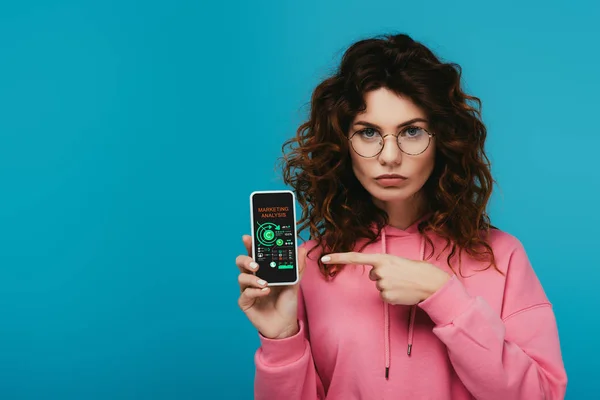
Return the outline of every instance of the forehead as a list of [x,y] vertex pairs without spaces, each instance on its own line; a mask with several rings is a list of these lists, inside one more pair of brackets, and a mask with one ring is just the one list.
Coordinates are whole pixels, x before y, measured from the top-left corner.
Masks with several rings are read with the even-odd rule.
[[385,88],[381,88],[365,94],[366,110],[355,117],[354,121],[361,120],[376,124],[383,127],[394,127],[406,121],[416,118],[426,118],[425,113],[411,101],[408,97],[397,94]]

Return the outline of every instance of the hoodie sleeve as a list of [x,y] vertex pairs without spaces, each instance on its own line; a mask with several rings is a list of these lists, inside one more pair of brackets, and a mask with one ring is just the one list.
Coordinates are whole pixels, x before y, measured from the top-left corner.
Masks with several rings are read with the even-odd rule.
[[283,339],[269,339],[259,334],[261,345],[255,355],[256,371],[254,389],[255,400],[321,400],[325,398],[322,384],[315,368],[310,345],[308,327],[301,287],[299,293],[299,305],[298,314],[299,332],[294,336]]
[[530,400],[537,399],[556,400],[565,398],[567,379],[561,353],[557,325],[552,308],[520,242],[510,256],[505,285],[503,306],[500,315],[481,297],[471,296],[455,275],[436,293],[420,304],[421,308],[428,313],[435,325],[433,332],[446,345],[451,363],[462,382],[474,397],[481,400]]

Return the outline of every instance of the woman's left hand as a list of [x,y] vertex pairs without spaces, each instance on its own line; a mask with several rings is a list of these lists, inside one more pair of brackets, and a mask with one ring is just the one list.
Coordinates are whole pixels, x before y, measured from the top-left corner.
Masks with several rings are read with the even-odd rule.
[[321,258],[324,264],[361,264],[373,266],[369,274],[369,278],[374,281],[382,299],[387,303],[399,305],[414,305],[428,298],[446,283],[451,277],[448,273],[425,261],[417,261],[386,254],[367,254],[355,252],[333,253]]

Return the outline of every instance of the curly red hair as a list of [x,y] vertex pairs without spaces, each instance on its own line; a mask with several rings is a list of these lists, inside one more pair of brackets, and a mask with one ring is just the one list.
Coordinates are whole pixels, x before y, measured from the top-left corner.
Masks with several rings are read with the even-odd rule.
[[[434,170],[423,188],[427,198],[428,216],[418,226],[433,250],[433,243],[426,233],[432,232],[447,241],[444,250],[451,248],[446,260],[452,269],[452,259],[458,255],[459,271],[462,250],[478,260],[489,261],[489,266],[496,267],[494,255],[485,235],[492,227],[485,209],[492,193],[493,181],[490,170],[490,163],[484,151],[486,128],[481,119],[481,103],[478,98],[467,94],[461,89],[461,68],[458,64],[441,62],[427,47],[404,34],[380,36],[356,42],[347,49],[336,72],[318,85],[312,94],[309,119],[299,126],[295,137],[283,144],[283,181],[295,190],[303,212],[298,226],[301,231],[308,227],[310,236],[325,252],[352,252],[359,239],[368,239],[365,245],[375,241],[388,221],[387,214],[373,204],[370,194],[363,188],[352,171],[347,138],[350,125],[356,115],[365,110],[364,93],[384,87],[409,98],[426,113],[431,130],[436,133],[436,157]],[[319,261],[319,268],[326,278],[333,277],[342,269],[342,265],[325,265]]]

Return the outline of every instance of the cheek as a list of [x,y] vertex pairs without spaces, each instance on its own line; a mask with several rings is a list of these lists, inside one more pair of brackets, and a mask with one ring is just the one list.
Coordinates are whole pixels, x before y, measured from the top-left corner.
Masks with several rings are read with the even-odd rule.
[[352,168],[356,176],[359,180],[364,173],[365,166],[364,165],[364,159],[360,157],[353,153],[351,153],[351,158]]
[[430,153],[432,154],[428,154],[428,156],[424,159],[423,164],[423,169],[427,171],[428,175],[433,170],[435,162],[435,153],[433,152]]
[[428,179],[432,172],[434,168],[435,158],[435,154],[427,152],[420,157],[416,157],[411,159],[405,159],[405,165],[406,171],[409,175],[414,177],[417,184],[422,184]]
[[427,180],[431,174],[434,168],[435,164],[435,153],[436,152],[432,151],[427,153],[426,157],[423,157],[422,161],[421,159],[419,167],[424,180]]

